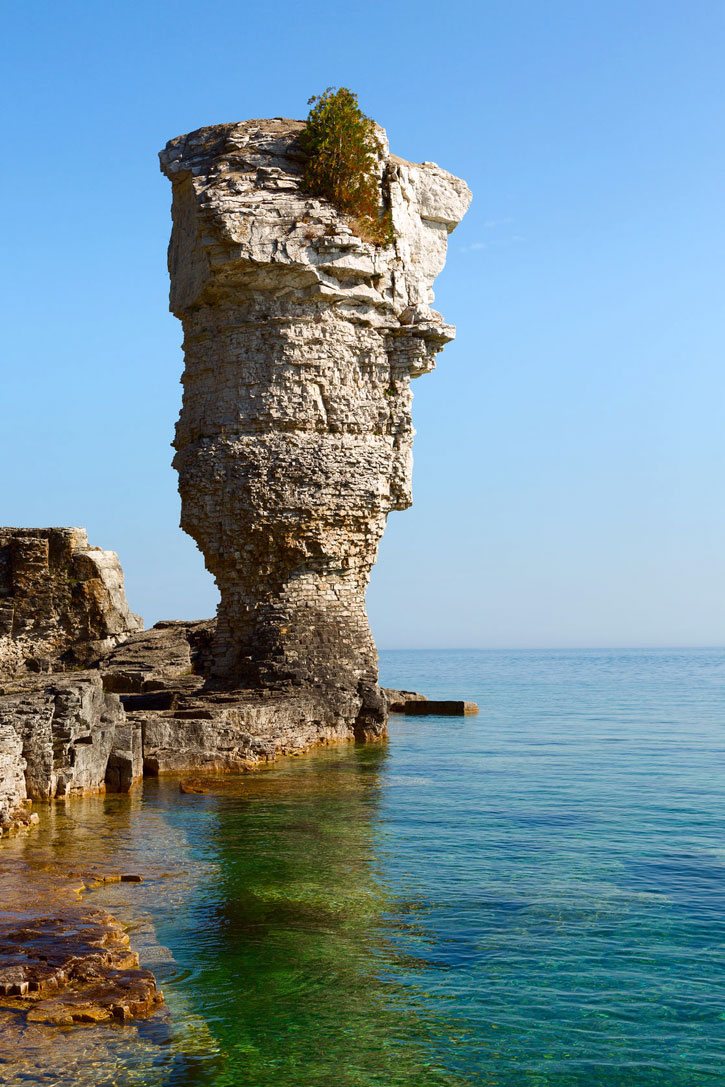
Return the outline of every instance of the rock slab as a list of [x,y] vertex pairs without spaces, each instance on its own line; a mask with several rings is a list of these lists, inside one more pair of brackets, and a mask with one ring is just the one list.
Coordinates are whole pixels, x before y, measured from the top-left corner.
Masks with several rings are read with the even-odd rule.
[[64,910],[60,915],[31,917],[22,922],[0,925],[0,1006],[23,1012],[28,1021],[62,1025],[100,1022],[113,1019],[121,1021],[148,1016],[163,1003],[163,995],[157,990],[153,973],[139,968],[138,954],[130,949],[128,936],[120,923],[104,910],[81,906]]
[[407,715],[422,715],[455,716],[474,715],[479,712],[479,707],[475,702],[454,700],[434,700],[424,699],[422,700],[409,700],[404,703],[403,713]]

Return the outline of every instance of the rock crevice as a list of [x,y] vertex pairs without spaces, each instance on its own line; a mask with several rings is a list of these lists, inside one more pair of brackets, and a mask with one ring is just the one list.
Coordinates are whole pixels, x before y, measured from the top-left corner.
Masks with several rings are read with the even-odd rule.
[[126,602],[123,573],[115,552],[89,546],[86,531],[81,528],[0,528],[0,676],[29,672],[61,671],[90,665],[130,634],[144,628],[141,617],[131,613]]

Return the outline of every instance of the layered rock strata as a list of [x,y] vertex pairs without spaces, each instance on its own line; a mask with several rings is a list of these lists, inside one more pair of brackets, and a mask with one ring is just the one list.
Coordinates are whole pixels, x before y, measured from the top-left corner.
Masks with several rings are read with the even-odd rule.
[[118,696],[105,691],[98,665],[108,651],[144,627],[141,618],[130,612],[125,596],[123,572],[116,553],[89,546],[84,528],[0,528],[0,834],[28,824],[31,801],[103,792],[108,787],[124,792],[142,778],[141,728],[128,723]]
[[349,719],[330,705],[325,690],[283,691],[271,689],[226,692],[209,688],[206,681],[215,626],[214,620],[195,622],[167,621],[132,636],[103,657],[94,670],[36,675],[24,673],[11,680],[0,697],[0,834],[25,826],[38,817],[30,812],[31,802],[110,792],[128,792],[147,775],[242,772],[255,769],[285,754],[298,754],[317,744],[343,742],[353,738]]
[[140,730],[144,773],[153,776],[202,770],[208,773],[241,772],[267,764],[282,755],[302,752],[315,745],[352,740],[350,720],[336,704],[331,704],[326,690],[265,688],[227,691],[208,686],[216,624],[214,620],[194,622],[161,622],[148,631],[135,635],[100,662],[105,689],[120,693],[127,723]]
[[21,677],[13,682],[11,691],[0,696],[0,835],[28,823],[28,808],[31,801],[99,794],[108,790],[126,792],[142,779],[143,773],[142,735],[140,723],[128,719],[118,695],[104,691],[101,671],[56,673],[40,677]]
[[34,917],[0,926],[0,1006],[23,1013],[27,1021],[69,1026],[75,1023],[95,1023],[113,1019],[122,1021],[150,1015],[163,1003],[163,994],[157,990],[153,973],[139,967],[139,955],[129,947],[129,938],[122,925],[104,910],[88,907],[67,907],[58,915]]
[[[212,679],[220,688],[274,691],[295,712],[290,698],[326,705],[321,718],[369,739],[383,733],[386,710],[377,682],[377,656],[366,616],[364,596],[389,511],[411,505],[412,437],[410,379],[433,369],[435,355],[455,333],[431,307],[433,281],[444,265],[448,236],[468,208],[470,193],[465,183],[431,163],[411,164],[389,154],[384,133],[380,130],[380,201],[391,209],[396,243],[381,248],[358,237],[349,221],[330,204],[304,192],[298,139],[303,123],[279,118],[207,127],[171,141],[160,155],[162,169],[173,184],[173,228],[169,252],[172,312],[183,322],[185,359],[183,404],[175,441],[183,526],[195,539],[222,594],[212,654]],[[299,709],[302,720],[319,710]]]
[[125,596],[123,572],[115,552],[89,546],[86,531],[81,528],[0,528],[0,677],[24,672],[49,672],[89,666],[128,635],[143,628],[142,618],[130,612]]
[[[225,691],[209,689],[206,682],[215,622],[164,622],[133,636],[103,657],[94,671],[16,677],[11,692],[0,695],[0,835],[38,819],[30,810],[31,802],[110,792],[128,792],[147,775],[242,772],[259,768],[286,754],[300,754],[315,745],[349,741],[353,736],[348,718],[331,708],[326,690],[291,692],[275,690]],[[383,690],[387,712],[399,710],[401,701],[424,697],[413,693]]]

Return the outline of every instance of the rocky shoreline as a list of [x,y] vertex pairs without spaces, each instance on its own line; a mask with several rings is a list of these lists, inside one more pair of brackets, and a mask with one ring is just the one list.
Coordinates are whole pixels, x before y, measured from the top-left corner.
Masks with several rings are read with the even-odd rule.
[[[444,266],[448,239],[472,199],[466,183],[430,162],[414,164],[390,154],[384,130],[376,129],[374,163],[381,215],[389,216],[392,231],[383,245],[362,238],[343,211],[305,190],[300,121],[277,118],[206,127],[171,140],[160,154],[161,168],[171,183],[173,228],[169,249],[170,307],[184,326],[183,404],[174,439],[184,529],[195,539],[221,593],[216,620],[160,622],[148,630],[127,605],[122,568],[115,553],[90,546],[82,528],[0,528],[0,838],[29,829],[38,818],[31,804],[135,789],[144,776],[245,773],[319,745],[385,740],[389,712],[475,712],[470,703],[430,703],[416,693],[380,689],[376,651],[365,609],[365,593],[389,512],[410,506],[412,469],[411,379],[433,370],[437,353],[456,333],[432,307],[434,279]],[[24,1014],[27,1022],[65,1024],[147,1016],[162,1001],[152,974],[142,970],[120,924],[106,912],[61,903],[54,913],[37,909],[0,928],[0,1008]]]

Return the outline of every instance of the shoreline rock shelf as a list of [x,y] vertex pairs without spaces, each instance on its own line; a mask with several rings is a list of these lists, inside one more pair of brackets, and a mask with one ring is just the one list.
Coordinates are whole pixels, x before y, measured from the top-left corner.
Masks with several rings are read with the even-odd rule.
[[30,917],[18,922],[0,924],[0,1007],[23,1013],[27,1021],[63,1026],[112,1020],[123,1021],[150,1015],[164,1003],[152,972],[140,968],[138,954],[129,947],[129,938],[123,926],[103,909],[77,906],[68,907],[49,916]]

